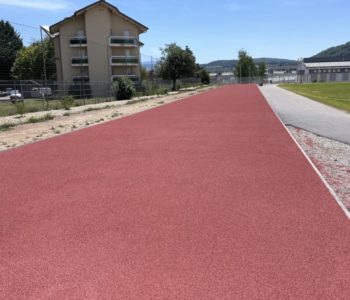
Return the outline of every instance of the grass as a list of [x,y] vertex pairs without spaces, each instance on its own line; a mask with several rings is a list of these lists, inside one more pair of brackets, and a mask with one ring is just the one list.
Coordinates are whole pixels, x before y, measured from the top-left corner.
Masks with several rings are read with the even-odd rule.
[[[43,111],[48,110],[54,110],[63,109],[62,103],[58,100],[52,100],[48,101],[48,108],[46,101],[31,99],[24,99],[24,108],[26,113],[33,112]],[[6,101],[0,101],[0,117],[5,116],[16,115],[17,113],[16,105]],[[74,106],[79,106],[91,104],[95,104],[103,102],[108,102],[114,100],[111,98],[93,98],[89,99],[85,99],[85,103],[83,99],[74,99]]]
[[285,84],[279,85],[280,87],[311,99],[333,107],[350,112],[350,83],[312,83],[308,84]]
[[84,110],[83,111],[83,112],[87,112],[96,111],[107,109],[114,107],[115,106],[110,105],[106,105],[102,107],[90,107]]
[[140,102],[144,102],[150,100],[150,98],[142,98],[140,99],[134,100],[130,100],[126,102],[126,105],[130,105],[135,104]]
[[14,123],[3,123],[5,124],[1,124],[0,127],[0,132],[2,131],[6,131],[16,126],[16,124]]
[[47,114],[41,117],[34,117],[34,116],[28,119],[29,120],[25,123],[37,123],[46,121],[54,119],[54,118],[51,114]]

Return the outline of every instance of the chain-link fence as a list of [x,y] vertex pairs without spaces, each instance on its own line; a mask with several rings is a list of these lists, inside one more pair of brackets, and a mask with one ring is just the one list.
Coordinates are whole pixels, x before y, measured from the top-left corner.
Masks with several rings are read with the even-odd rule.
[[225,84],[272,84],[289,83],[293,83],[297,82],[297,75],[293,74],[273,74],[275,75],[270,75],[261,77],[257,76],[253,77],[237,77],[233,75],[220,75],[212,76],[211,79],[211,83],[220,85]]
[[322,72],[310,74],[297,75],[297,82],[300,83],[306,83],[327,82],[350,82],[350,70],[349,68],[349,72]]

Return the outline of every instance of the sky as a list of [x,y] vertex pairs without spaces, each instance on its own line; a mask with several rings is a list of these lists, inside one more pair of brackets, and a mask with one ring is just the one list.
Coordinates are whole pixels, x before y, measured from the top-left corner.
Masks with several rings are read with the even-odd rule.
[[[350,21],[349,17],[350,5],[350,0],[218,0],[214,1],[184,0],[111,0],[107,2],[117,7],[120,11],[145,25],[149,28],[148,32],[141,35],[140,40],[145,44],[141,51],[143,56],[143,60],[149,60],[152,55],[155,59],[161,56],[160,48],[167,44],[175,42],[182,47],[189,46],[194,53],[199,63],[207,63],[214,60],[225,59],[236,59],[239,50],[244,48],[252,57],[270,57],[292,59],[311,56],[330,47],[350,42]],[[76,1],[60,0],[0,0],[0,19],[10,21],[21,36],[26,46],[32,41],[40,38],[40,33],[38,29],[25,26],[39,27],[39,25],[51,25],[71,15],[77,10],[94,2],[94,0],[80,0]]]

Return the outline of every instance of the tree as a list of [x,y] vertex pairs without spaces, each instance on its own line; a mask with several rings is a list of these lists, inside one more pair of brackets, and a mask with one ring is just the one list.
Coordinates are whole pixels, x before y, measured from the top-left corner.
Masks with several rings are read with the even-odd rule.
[[257,75],[260,77],[264,77],[266,72],[266,65],[264,61],[263,61],[261,62],[260,62],[258,66]]
[[42,41],[44,42],[39,41],[33,42],[30,46],[22,48],[18,53],[15,61],[13,66],[11,70],[12,77],[19,80],[27,80],[31,79],[44,80],[45,78],[44,74],[43,55],[43,51],[45,51],[45,64],[47,79],[53,80],[56,79],[56,69],[54,53],[54,48],[52,40],[47,38]]
[[10,24],[10,23],[6,21],[0,20],[0,64],[1,68],[0,73],[0,80],[10,80],[10,71],[13,64],[16,58],[17,53],[23,46],[22,40],[19,35]]
[[201,67],[200,66],[197,72],[197,76],[201,79],[201,83],[204,84],[210,84],[210,78],[209,74],[207,70]]
[[238,53],[238,61],[235,67],[235,75],[240,78],[245,77],[252,77],[257,75],[257,69],[255,65],[252,57],[248,55],[248,53],[244,50],[240,50]]
[[173,81],[173,90],[176,90],[176,83],[177,79],[187,77],[193,77],[196,70],[196,60],[190,48],[186,46],[185,49],[183,49],[174,43],[166,45],[165,49],[161,49],[162,53],[162,57],[156,67],[158,75],[164,79],[169,79]]

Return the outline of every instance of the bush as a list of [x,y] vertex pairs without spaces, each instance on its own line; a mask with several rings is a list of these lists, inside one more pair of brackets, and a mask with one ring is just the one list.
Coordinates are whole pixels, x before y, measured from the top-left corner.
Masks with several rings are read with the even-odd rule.
[[199,73],[199,77],[200,77],[202,85],[203,84],[210,84],[210,78],[209,74],[205,69],[201,69]]
[[65,110],[69,110],[74,104],[74,98],[71,96],[67,96],[63,97],[60,101],[60,102],[62,106]]
[[127,100],[132,98],[135,93],[135,89],[133,85],[133,82],[128,78],[123,77],[120,77],[116,78],[113,84],[113,88],[114,94],[116,100]]
[[165,87],[159,87],[156,92],[157,95],[164,95],[168,94],[168,89]]

